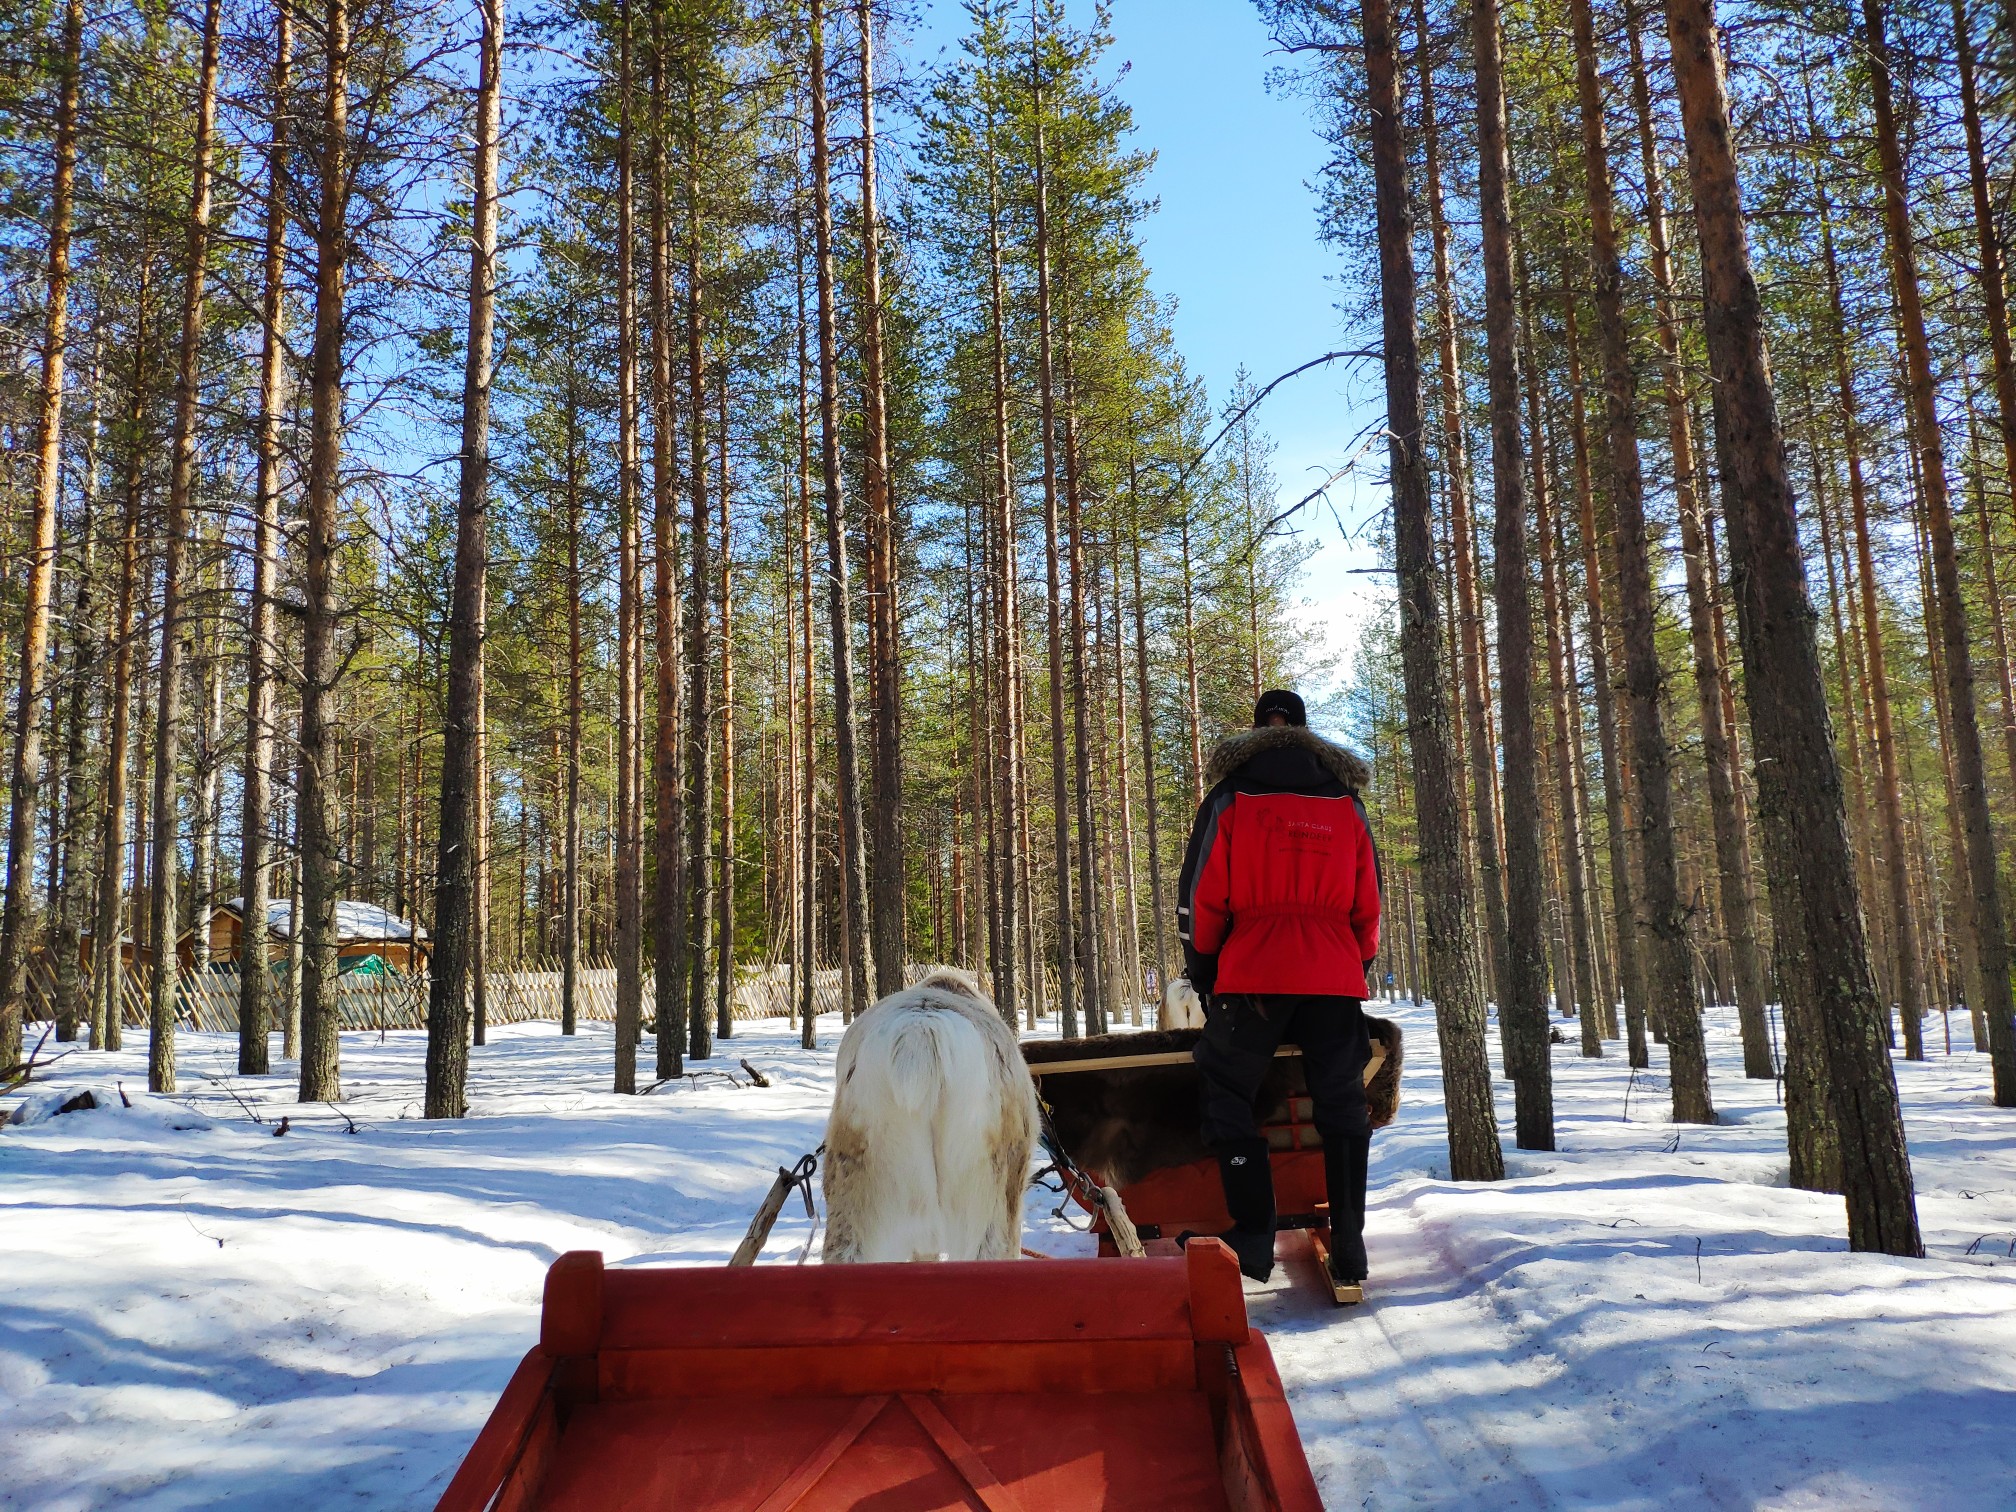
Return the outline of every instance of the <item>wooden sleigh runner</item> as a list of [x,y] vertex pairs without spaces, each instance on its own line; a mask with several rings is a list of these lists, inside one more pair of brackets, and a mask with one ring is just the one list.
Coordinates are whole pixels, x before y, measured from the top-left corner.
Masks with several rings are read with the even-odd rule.
[[1265,1339],[1249,1325],[1232,1254],[1216,1240],[1192,1245],[1184,1256],[1119,1267],[1094,1260],[803,1267],[605,1269],[598,1252],[568,1253],[549,1270],[539,1344],[528,1353],[438,1504],[437,1512],[642,1512],[647,1509],[826,1512],[873,1506],[895,1512],[1091,1508],[1122,1512],[1319,1512],[1321,1504]]
[[[1091,1191],[1071,1187],[1100,1237],[1102,1257],[1119,1254],[1127,1235],[1116,1235],[1116,1217],[1096,1195],[1102,1186],[1116,1192],[1125,1217],[1147,1254],[1175,1253],[1175,1237],[1186,1231],[1211,1234],[1229,1227],[1217,1165],[1200,1135],[1198,1077],[1191,1054],[1202,1031],[1186,1029],[1058,1041],[1024,1041],[1022,1048],[1045,1105],[1047,1133],[1068,1161],[1089,1175]],[[1362,1287],[1334,1285],[1328,1271],[1330,1233],[1323,1156],[1297,1046],[1283,1045],[1259,1095],[1261,1129],[1269,1141],[1281,1244],[1306,1246],[1334,1300],[1341,1305],[1362,1301]],[[1373,1052],[1364,1072],[1371,1126],[1382,1128],[1397,1114],[1402,1056],[1401,1028],[1389,1020],[1368,1017]]]

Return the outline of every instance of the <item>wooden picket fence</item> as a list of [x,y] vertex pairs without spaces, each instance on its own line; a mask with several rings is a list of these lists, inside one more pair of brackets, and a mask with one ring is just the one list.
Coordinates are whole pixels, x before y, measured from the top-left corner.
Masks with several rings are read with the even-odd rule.
[[[547,962],[490,971],[487,982],[487,1005],[490,1022],[558,1020],[561,1016],[563,973],[557,965]],[[731,1015],[738,1020],[789,1016],[792,1010],[792,974],[782,965],[738,966],[731,994]],[[612,1022],[615,1016],[616,970],[607,960],[584,963],[577,987],[577,1018]],[[839,1012],[844,990],[838,968],[831,968],[814,972],[814,999],[816,1013]],[[641,988],[645,1019],[653,1016],[656,990],[655,973],[646,971]]]
[[[424,1029],[431,983],[427,974],[352,974],[339,979],[335,1006],[343,1031],[378,1031]],[[486,982],[487,1018],[493,1024],[561,1020],[564,974],[556,962],[535,961],[490,969]],[[183,1025],[210,1032],[236,1033],[241,979],[236,966],[219,963],[179,977],[177,1015]],[[797,976],[788,964],[773,962],[738,966],[731,998],[732,1015],[738,1020],[794,1016]],[[616,970],[608,960],[585,961],[577,982],[576,1015],[579,1020],[609,1022],[615,1018]],[[121,977],[122,1018],[128,1026],[143,1027],[149,1022],[149,985],[146,972],[127,970]],[[55,977],[45,961],[36,961],[28,976],[27,1017],[32,1021],[54,1018]],[[812,982],[815,1011],[821,1015],[841,1012],[845,993],[840,969],[831,967],[815,970]],[[643,984],[643,1013],[647,1021],[654,1015],[655,977],[647,971]],[[928,963],[911,963],[907,976],[914,983],[936,967]],[[88,1002],[89,973],[82,974],[82,988]],[[1053,1002],[1057,986],[1052,976],[1046,984]],[[284,978],[275,977],[275,993],[284,991]]]
[[[335,1003],[342,1029],[358,1032],[425,1028],[431,981],[426,974],[386,973],[375,975],[351,974],[339,979]],[[564,973],[556,963],[537,962],[489,970],[486,981],[486,1012],[491,1024],[561,1020]],[[216,964],[199,972],[184,973],[178,980],[177,1016],[183,1024],[206,1032],[236,1032],[241,978],[235,965]],[[740,967],[731,998],[732,1014],[737,1020],[788,1015],[793,1001],[791,972],[783,966]],[[581,1020],[609,1022],[615,1018],[616,970],[608,961],[584,962],[577,981],[576,1016]],[[128,1026],[143,1027],[150,1021],[149,984],[145,972],[128,970],[121,977],[122,1018]],[[39,961],[29,972],[26,1015],[30,1021],[53,1019],[56,997],[54,974]],[[817,1013],[839,1012],[844,992],[838,968],[814,972],[814,999]],[[649,1020],[655,1000],[655,976],[647,970],[643,984],[644,1015]],[[81,989],[88,1001],[90,975],[81,973]],[[284,991],[284,979],[276,978],[275,991]],[[914,976],[928,968],[912,967]]]

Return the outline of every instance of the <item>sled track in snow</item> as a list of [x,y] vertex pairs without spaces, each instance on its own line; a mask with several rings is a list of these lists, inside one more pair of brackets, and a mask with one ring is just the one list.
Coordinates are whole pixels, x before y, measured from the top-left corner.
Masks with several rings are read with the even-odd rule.
[[[1460,1377],[1482,1370],[1505,1398],[1509,1416],[1518,1412],[1512,1391],[1534,1376],[1552,1377],[1564,1367],[1483,1295],[1494,1283],[1471,1281],[1398,1200],[1381,1204],[1389,1218],[1370,1234],[1377,1273],[1362,1306],[1339,1309],[1324,1296],[1310,1254],[1294,1254],[1286,1261],[1292,1284],[1248,1299],[1257,1320],[1275,1343],[1292,1404],[1301,1415],[1304,1391],[1340,1405],[1347,1421],[1342,1428],[1367,1454],[1358,1476],[1325,1488],[1333,1505],[1544,1512],[1556,1504],[1512,1447],[1480,1427],[1479,1381]],[[1469,1355],[1487,1356],[1489,1363],[1452,1366],[1446,1360],[1452,1333]],[[1382,1483],[1352,1484],[1372,1464],[1389,1472]],[[1445,1315],[1454,1307],[1469,1315],[1460,1322]],[[1422,1318],[1426,1306],[1444,1316]]]

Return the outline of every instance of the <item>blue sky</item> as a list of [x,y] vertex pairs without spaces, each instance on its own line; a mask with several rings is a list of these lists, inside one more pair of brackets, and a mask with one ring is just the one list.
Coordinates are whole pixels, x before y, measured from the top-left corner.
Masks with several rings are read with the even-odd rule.
[[[1141,232],[1157,293],[1174,298],[1178,346],[1221,401],[1242,362],[1261,383],[1337,347],[1351,344],[1337,310],[1336,255],[1317,241],[1313,184],[1326,153],[1301,100],[1268,92],[1265,76],[1280,62],[1250,0],[1112,0],[1113,66],[1131,64],[1119,90],[1134,111],[1138,145],[1158,153],[1149,188],[1161,203]],[[1350,457],[1354,437],[1377,416],[1377,368],[1333,365],[1285,383],[1258,410],[1258,420],[1279,444],[1275,465],[1284,503],[1301,497]],[[1355,649],[1358,628],[1391,588],[1386,579],[1352,572],[1373,564],[1369,549],[1345,543],[1336,520],[1318,504],[1303,513],[1322,548],[1309,565],[1303,591],[1330,632],[1333,652]],[[964,14],[954,0],[932,0],[919,21],[913,61],[926,64],[957,36]],[[1383,493],[1346,479],[1331,490],[1343,526],[1356,531],[1383,502]],[[1383,453],[1366,461],[1383,473]]]
[[[1268,91],[1265,76],[1282,62],[1248,0],[1117,0],[1113,13],[1117,57],[1133,64],[1120,89],[1134,110],[1140,142],[1159,153],[1152,184],[1161,206],[1143,230],[1155,287],[1177,300],[1176,330],[1182,352],[1221,397],[1242,361],[1262,383],[1347,342],[1338,310],[1337,257],[1317,239],[1313,190],[1327,150],[1310,123],[1308,102]],[[1303,496],[1349,459],[1355,437],[1377,414],[1374,367],[1334,364],[1291,380],[1266,400],[1258,419],[1279,445],[1275,466],[1285,504]],[[1310,565],[1305,590],[1339,638],[1333,649],[1348,650],[1383,581],[1347,570],[1372,564],[1369,550],[1345,545],[1336,520],[1320,504],[1303,511],[1323,548]],[[1384,500],[1348,478],[1331,489],[1343,525],[1355,531]],[[1366,459],[1383,472],[1383,456]]]

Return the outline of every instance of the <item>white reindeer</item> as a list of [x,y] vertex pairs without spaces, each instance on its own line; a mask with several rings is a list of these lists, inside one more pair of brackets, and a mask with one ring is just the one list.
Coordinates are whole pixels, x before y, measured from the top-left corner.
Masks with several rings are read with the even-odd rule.
[[871,1006],[847,1029],[837,1053],[835,1097],[827,1128],[823,1180],[828,1212],[822,1256],[826,1263],[1019,1258],[1022,1200],[1039,1123],[1035,1091],[1012,1031],[969,974],[943,969]]
[[1205,1015],[1201,997],[1184,974],[1169,978],[1161,1003],[1157,1026],[1159,1030],[1200,1029],[1205,1026]]

